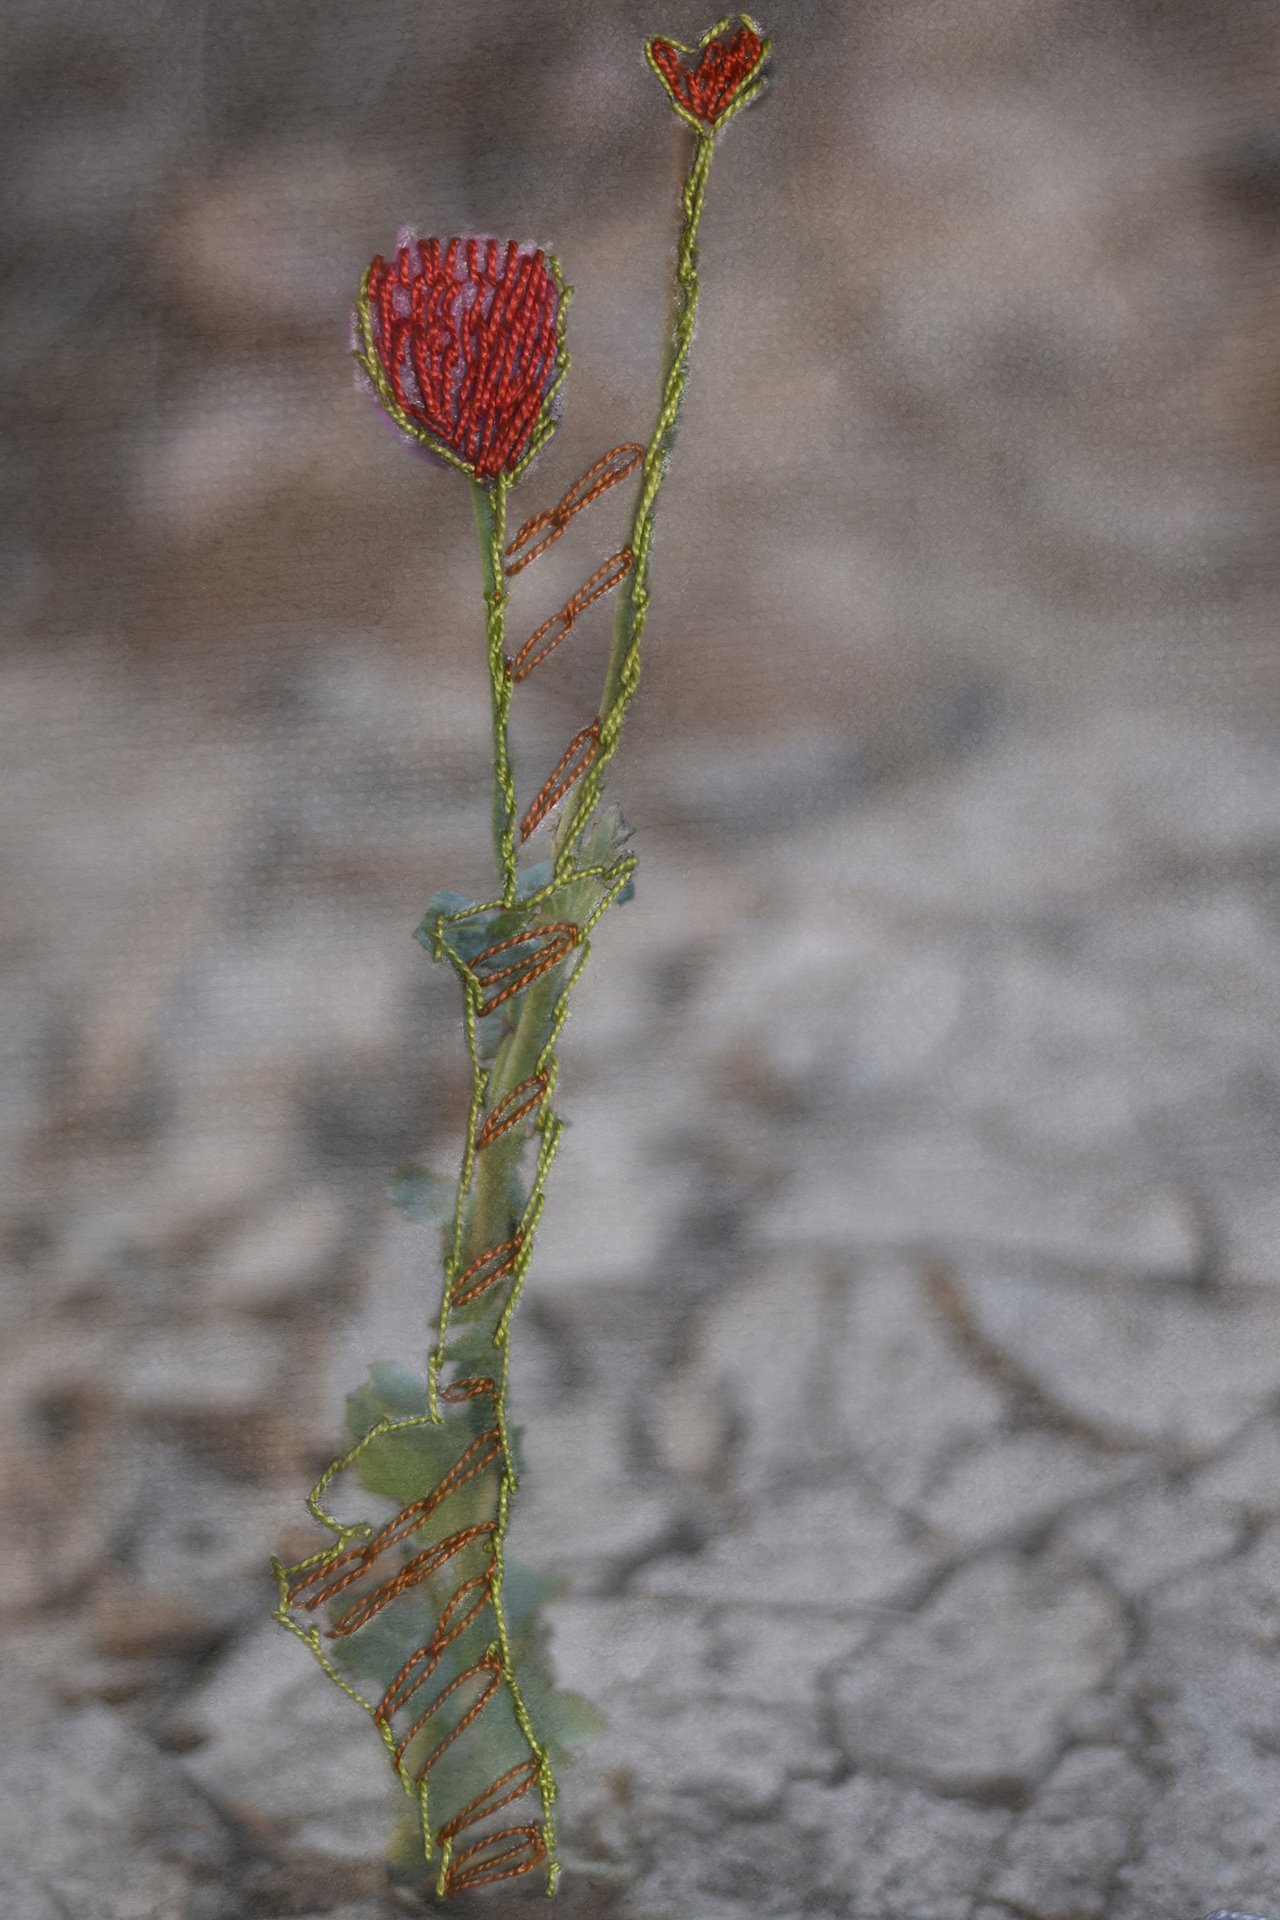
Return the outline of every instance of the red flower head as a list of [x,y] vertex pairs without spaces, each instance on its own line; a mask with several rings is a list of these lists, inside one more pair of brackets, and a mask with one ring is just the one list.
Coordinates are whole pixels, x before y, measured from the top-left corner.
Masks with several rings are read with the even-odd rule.
[[390,263],[376,256],[363,279],[356,308],[356,357],[382,407],[403,432],[450,464],[483,481],[518,478],[555,428],[553,402],[569,362],[563,339],[563,312],[568,296],[557,260],[539,249],[489,238],[420,239],[405,233]]
[[748,15],[738,15],[739,25],[731,32],[732,16],[720,21],[693,48],[656,37],[646,42],[646,58],[667,92],[675,112],[700,134],[712,133],[757,96],[764,86],[763,67],[771,45]]

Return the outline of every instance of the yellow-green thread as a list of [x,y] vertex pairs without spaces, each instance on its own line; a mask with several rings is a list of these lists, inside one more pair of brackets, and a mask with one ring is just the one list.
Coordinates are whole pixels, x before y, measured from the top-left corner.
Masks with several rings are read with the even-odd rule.
[[[551,896],[598,881],[598,897],[581,917],[582,937],[552,1004],[533,1070],[547,1074],[547,1088],[532,1130],[540,1134],[540,1148],[532,1182],[519,1218],[520,1248],[505,1304],[491,1337],[491,1346],[501,1354],[494,1396],[494,1414],[501,1450],[498,1516],[490,1544],[489,1598],[497,1627],[498,1664],[517,1721],[538,1769],[537,1778],[544,1811],[542,1834],[547,1853],[548,1891],[553,1889],[560,1869],[555,1856],[552,1808],[556,1790],[548,1752],[539,1738],[516,1675],[502,1597],[505,1543],[512,1496],[518,1484],[506,1413],[510,1358],[510,1324],[532,1256],[548,1176],[564,1128],[551,1103],[560,1067],[555,1049],[567,1017],[572,989],[590,955],[589,932],[631,879],[637,862],[630,854],[609,863],[590,862],[567,883],[552,882],[519,904],[534,915]],[[446,1358],[451,1290],[466,1254],[484,1234],[473,1217],[470,1237],[466,1232],[466,1199],[472,1194],[477,1153],[473,1141],[485,1102],[501,1095],[501,1082],[522,1079],[526,1062],[518,1056],[519,1026],[510,1033],[506,1056],[485,1069],[475,1041],[481,987],[473,970],[443,938],[443,928],[476,916],[476,908],[442,918],[433,944],[454,966],[463,985],[466,1028],[472,1068],[472,1092],[452,1245],[446,1264],[437,1346],[430,1364],[430,1407],[439,1418],[438,1379]],[[447,1881],[447,1860],[441,1864],[439,1885]],[[548,971],[553,982],[564,963]]]
[[486,646],[491,695],[494,782],[492,826],[495,861],[503,886],[503,903],[510,906],[516,900],[517,858],[515,830],[517,803],[510,762],[508,720],[512,691],[505,655],[505,612],[507,597],[503,560],[506,536],[506,511],[507,481],[501,476],[491,484],[472,481],[472,496],[481,550],[486,612]]
[[[468,969],[464,983],[464,1028],[471,1070],[471,1095],[462,1163],[456,1196],[452,1238],[444,1263],[444,1281],[436,1345],[427,1362],[428,1416],[437,1423],[442,1420],[438,1394],[439,1374],[445,1360],[450,1300],[453,1283],[463,1266],[462,1258],[467,1212],[477,1152],[475,1142],[489,1077],[480,1061],[476,1031],[479,989]],[[460,972],[465,970],[457,956],[449,953]]]
[[[485,916],[509,910],[511,904],[504,897],[474,904],[438,917],[431,923],[434,955],[437,959],[448,957],[459,970],[466,971],[465,964],[443,938],[443,929]],[[521,909],[528,910],[540,907],[571,883],[612,876],[619,865],[615,860],[575,867],[568,879],[554,877],[537,890],[521,896],[517,904]]]
[[[649,605],[648,574],[657,498],[678,425],[698,304],[697,242],[715,136],[666,91],[673,107],[697,136],[684,187],[674,290],[674,316],[656,421],[641,464],[630,542],[632,565],[622,587],[600,709],[600,748],[584,775],[556,843],[551,880],[521,898],[515,832],[517,805],[507,737],[512,688],[505,657],[506,586],[503,565],[507,493],[554,430],[552,403],[568,368],[563,317],[569,294],[554,256],[547,257],[559,291],[556,373],[521,461],[508,473],[484,481],[400,408],[377,354],[365,275],[357,305],[357,359],[386,411],[401,430],[471,477],[484,580],[486,652],[491,691],[494,774],[492,825],[499,898],[437,917],[429,926],[432,952],[452,965],[463,988],[464,1028],[471,1073],[469,1114],[451,1227],[443,1259],[444,1281],[435,1346],[427,1358],[427,1413],[379,1420],[322,1476],[309,1499],[310,1511],[335,1537],[330,1547],[288,1568],[274,1561],[281,1602],[274,1616],[306,1645],[331,1680],[375,1720],[406,1794],[416,1798],[425,1861],[439,1855],[436,1892],[447,1893],[455,1838],[432,1836],[427,1779],[414,1780],[386,1714],[348,1682],[325,1651],[319,1627],[302,1627],[289,1613],[291,1579],[340,1556],[351,1542],[373,1538],[378,1529],[366,1521],[343,1525],[322,1504],[330,1483],[383,1435],[444,1422],[439,1375],[447,1362],[453,1288],[469,1260],[518,1238],[505,1300],[487,1339],[497,1359],[492,1396],[498,1455],[497,1511],[487,1549],[486,1590],[498,1637],[490,1646],[515,1717],[537,1771],[548,1894],[559,1877],[552,1806],[557,1793],[548,1751],[535,1729],[515,1668],[504,1602],[506,1536],[517,1477],[507,1417],[511,1321],[530,1266],[548,1178],[565,1125],[553,1106],[559,1071],[558,1048],[573,988],[590,956],[592,931],[632,878],[634,856],[599,858],[600,831],[584,846],[626,713],[639,683],[641,641]],[[554,917],[578,929],[574,947],[492,1010],[502,1036],[494,1052],[479,1039],[486,985],[448,934],[451,929],[506,914],[504,938],[536,937],[540,912],[558,895],[564,901]],[[533,1117],[476,1149],[481,1115],[534,1073],[544,1076],[543,1097]],[[514,1219],[512,1194],[520,1159],[534,1133],[539,1143],[530,1182]],[[758,59],[718,126],[760,92],[767,40]],[[463,1320],[462,1348],[482,1340],[487,1310]],[[700,49],[731,25],[728,17],[699,42]]]
[[601,732],[598,752],[579,785],[578,796],[555,858],[557,878],[571,873],[574,851],[599,800],[606,771],[614,754],[625,716],[640,681],[642,638],[649,605],[648,574],[657,500],[676,432],[687,379],[688,362],[696,321],[699,292],[697,239],[714,147],[714,138],[698,128],[693,158],[682,189],[683,220],[678,244],[675,283],[675,316],[657,419],[645,452],[629,542],[634,562],[622,584],[601,706]]

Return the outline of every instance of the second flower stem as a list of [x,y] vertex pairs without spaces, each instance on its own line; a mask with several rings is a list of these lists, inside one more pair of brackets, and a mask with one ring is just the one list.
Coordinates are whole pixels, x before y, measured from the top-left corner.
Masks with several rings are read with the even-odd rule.
[[649,604],[647,579],[658,495],[674,440],[687,379],[689,354],[695,329],[699,294],[697,240],[714,148],[713,136],[699,132],[682,190],[683,219],[678,244],[674,290],[674,321],[664,361],[661,402],[641,468],[641,479],[629,537],[632,565],[621,586],[612,645],[606,671],[600,714],[600,748],[580,785],[577,800],[559,838],[556,860],[557,878],[565,877],[601,792],[605,773],[616,748],[624,717],[639,684],[642,636]]

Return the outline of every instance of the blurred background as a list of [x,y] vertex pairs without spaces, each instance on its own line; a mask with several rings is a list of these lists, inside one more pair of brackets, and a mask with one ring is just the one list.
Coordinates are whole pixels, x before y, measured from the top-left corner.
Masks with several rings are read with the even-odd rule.
[[[518,1331],[515,1391],[531,1461],[515,1552],[566,1583],[553,1614],[559,1670],[607,1709],[611,1729],[564,1783],[569,1914],[1141,1917],[1274,1903],[1280,1807],[1280,1240],[1280,691],[1275,544],[1280,497],[1280,15],[1274,0],[794,0],[773,16],[775,83],[723,139],[702,232],[703,306],[681,441],[661,509],[644,689],[611,780],[642,859],[637,900],[607,924],[568,1034],[560,1094],[569,1132]],[[574,289],[564,421],[515,503],[533,513],[615,442],[646,437],[656,398],[683,139],[639,50],[650,31],[692,41],[712,23],[681,0],[656,13],[616,0],[305,0],[5,0],[0,578],[3,893],[4,1607],[11,1737],[0,1760],[0,1885],[17,1920],[375,1916],[390,1799],[377,1741],[270,1623],[269,1553],[313,1546],[301,1505],[368,1362],[418,1352],[437,1298],[435,1247],[382,1197],[398,1161],[455,1161],[467,1086],[454,991],[408,938],[434,888],[486,889],[487,706],[468,491],[398,447],[354,386],[346,339],[354,286],[399,227],[512,235],[554,248]],[[610,622],[598,606],[517,702],[517,776],[530,794],[594,708]],[[518,579],[513,620],[531,631],[621,542],[622,488]]]

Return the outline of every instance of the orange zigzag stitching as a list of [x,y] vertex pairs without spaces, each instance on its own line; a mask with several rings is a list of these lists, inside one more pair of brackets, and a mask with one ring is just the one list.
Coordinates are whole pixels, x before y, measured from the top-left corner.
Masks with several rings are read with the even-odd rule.
[[545,817],[586,771],[600,751],[601,723],[598,717],[576,734],[521,820],[520,833],[522,842],[528,839]]
[[[501,1435],[495,1426],[473,1439],[443,1476],[431,1494],[407,1506],[368,1541],[303,1574],[290,1588],[290,1601],[310,1610],[334,1597],[371,1568],[383,1553],[407,1540],[450,1494],[457,1491],[501,1456]],[[374,1709],[374,1719],[387,1728],[429,1682],[447,1650],[482,1613],[490,1598],[496,1561],[490,1554],[484,1571],[465,1580],[447,1600],[429,1641],[408,1657]],[[533,1823],[499,1828],[475,1841],[450,1859],[443,1884],[450,1894],[515,1877],[540,1867],[548,1856],[542,1829]],[[468,1683],[484,1677],[480,1692],[456,1725],[417,1768],[413,1778],[420,1786],[445,1750],[476,1720],[500,1688],[503,1669],[497,1650],[493,1648],[445,1687],[416,1717],[393,1749],[393,1763],[400,1769],[407,1750],[444,1704]],[[491,1524],[462,1530],[405,1563],[400,1572],[365,1597],[338,1622],[338,1632],[356,1632],[399,1595],[437,1571],[474,1539],[493,1535]],[[446,1843],[530,1793],[540,1782],[540,1762],[533,1756],[494,1780],[440,1828],[438,1838]],[[480,1375],[461,1378],[441,1388],[441,1398],[457,1405],[498,1392],[494,1379]]]
[[[633,556],[629,547],[624,547],[602,564],[570,598],[560,610],[544,621],[524,643],[513,658],[506,661],[506,674],[513,684],[521,683],[554,652],[573,629],[579,616],[596,601],[617,587],[630,571]],[[539,643],[558,625],[560,630],[539,649]]]
[[[471,963],[471,972],[484,990],[506,982],[498,991],[482,998],[477,1010],[480,1018],[491,1013],[567,956],[577,944],[580,937],[579,929],[574,923],[553,923],[544,924],[494,943],[475,956]],[[488,966],[490,962],[531,942],[541,942],[532,954],[495,969]],[[481,974],[481,967],[490,969]]]
[[[645,446],[637,443],[624,443],[607,452],[573,483],[555,506],[539,513],[524,523],[507,547],[506,575],[511,578],[538,557],[563,534],[574,516],[630,474],[645,456]],[[533,536],[545,527],[552,528],[546,537],[529,551],[512,560]]]
[[540,1070],[509,1091],[491,1110],[483,1122],[474,1139],[475,1150],[479,1151],[492,1144],[514,1128],[529,1113],[538,1107],[545,1097],[550,1078],[545,1070]]
[[[289,1589],[289,1603],[313,1612],[369,1571],[384,1552],[416,1532],[443,1501],[502,1456],[501,1434],[495,1426],[472,1441],[442,1478],[430,1495],[410,1504],[385,1525],[373,1538],[307,1571]],[[348,1570],[304,1600],[300,1597],[308,1587],[345,1566]]]

